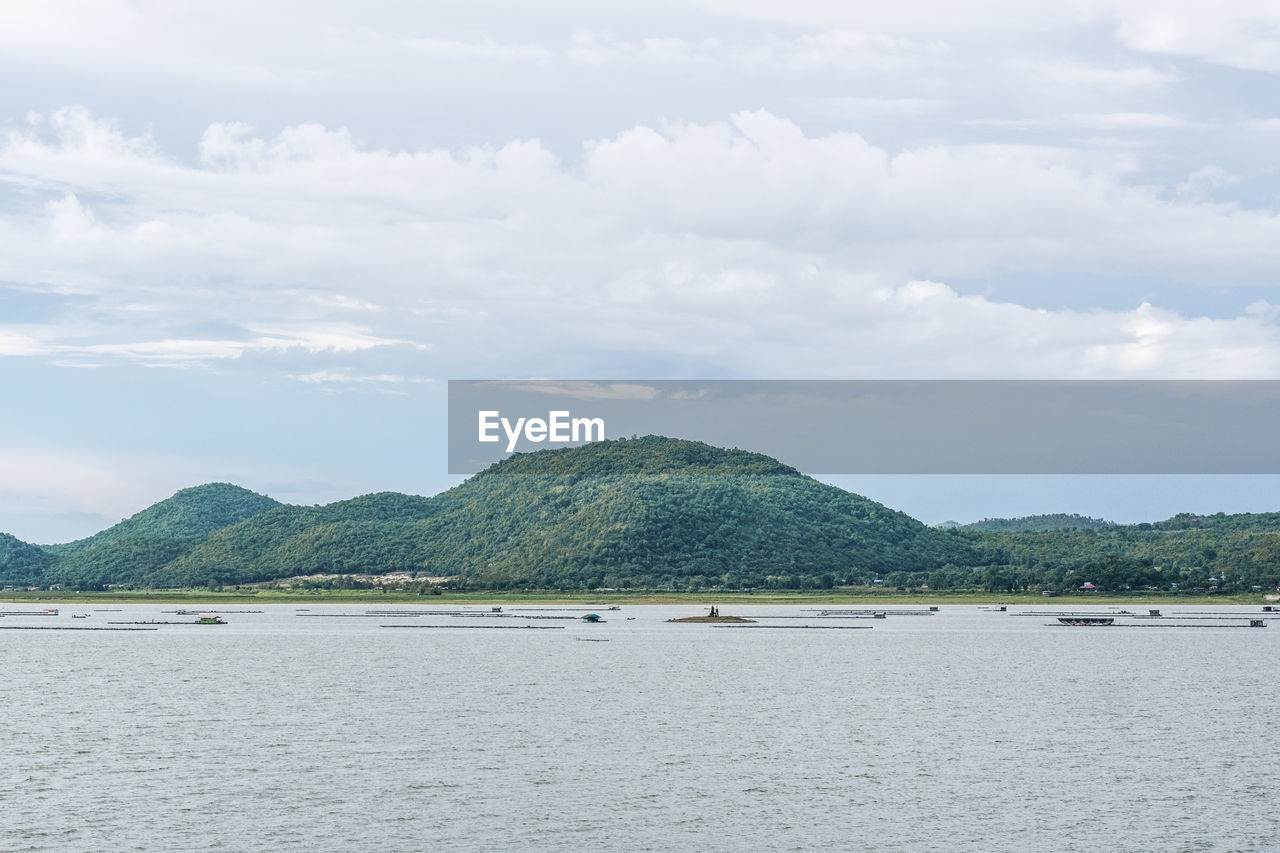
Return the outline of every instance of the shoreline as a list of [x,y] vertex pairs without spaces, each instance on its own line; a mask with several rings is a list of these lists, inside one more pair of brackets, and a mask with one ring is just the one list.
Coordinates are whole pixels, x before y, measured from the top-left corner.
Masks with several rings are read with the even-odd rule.
[[889,605],[974,605],[978,606],[1021,605],[1121,606],[1162,605],[1280,605],[1258,592],[1216,595],[1155,593],[1148,595],[1093,593],[1045,597],[1038,593],[933,592],[929,593],[795,592],[603,592],[474,592],[421,595],[363,590],[267,592],[188,590],[121,591],[97,592],[8,590],[0,593],[0,602],[62,604],[93,603],[219,604],[242,603],[269,604],[340,604],[499,605],[529,603],[605,606],[611,604],[668,604],[679,605],[738,604]]

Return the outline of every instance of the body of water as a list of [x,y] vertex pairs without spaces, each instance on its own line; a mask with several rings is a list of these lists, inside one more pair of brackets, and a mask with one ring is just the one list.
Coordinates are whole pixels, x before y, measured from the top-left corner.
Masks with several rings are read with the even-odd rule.
[[[221,605],[223,626],[164,625],[153,631],[0,630],[5,745],[0,764],[0,851],[238,851],[608,850],[1267,851],[1280,849],[1274,808],[1280,795],[1276,666],[1280,628],[1228,628],[1204,618],[1167,627],[1179,611],[1256,613],[1260,608],[1164,607],[1165,618],[1103,628],[1059,627],[1048,613],[1083,607],[1043,606],[1036,617],[945,604],[933,615],[832,619],[800,606],[732,605],[721,609],[790,630],[667,623],[707,608],[635,605],[601,613],[603,624],[531,616],[579,616],[590,608],[504,609],[503,616],[365,615],[377,605]],[[191,620],[168,605],[65,605],[58,616],[5,616],[0,626],[106,627],[109,621]],[[385,607],[401,613],[457,607],[432,603]],[[805,625],[868,626],[857,630],[803,629]]]

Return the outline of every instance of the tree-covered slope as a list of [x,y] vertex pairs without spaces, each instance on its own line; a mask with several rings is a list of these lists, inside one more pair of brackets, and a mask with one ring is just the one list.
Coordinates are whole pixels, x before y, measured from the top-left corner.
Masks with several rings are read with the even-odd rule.
[[673,439],[646,437],[513,456],[430,500],[382,494],[320,508],[280,507],[217,533],[149,579],[153,583],[216,581],[226,583],[317,572],[379,572],[394,570],[458,577],[460,584],[494,588],[657,584],[698,576],[733,585],[750,585],[769,576],[797,576],[811,583],[833,583],[895,569],[926,570],[965,557],[969,546],[964,539],[931,529],[901,513],[814,480],[766,456]]
[[54,559],[45,572],[45,580],[78,587],[93,587],[109,584],[134,584],[184,554],[211,533],[281,505],[273,499],[231,484],[215,483],[184,489],[98,534],[73,542],[44,548]]
[[1073,514],[1063,514],[1059,513],[1010,518],[990,518],[962,526],[966,529],[993,532],[1010,532],[1025,533],[1057,530],[1086,529],[1093,530],[1116,526],[1114,522]]
[[246,583],[307,574],[379,574],[396,571],[453,578],[452,586],[475,588],[676,588],[723,587],[813,588],[883,579],[883,586],[1003,590],[1072,589],[1087,581],[1102,589],[1265,589],[1280,583],[1280,513],[1175,516],[1162,522],[1122,526],[1078,516],[1035,516],[949,529],[931,528],[873,501],[824,484],[764,455],[653,436],[513,455],[445,493],[429,498],[382,492],[322,506],[290,506],[224,483],[188,489],[89,539],[43,549],[0,534],[0,580],[9,583],[60,583],[81,588],[112,584],[164,587]]
[[973,533],[979,564],[988,567],[985,585],[992,588],[1023,589],[1046,588],[1069,590],[1087,581],[1107,590],[1144,587],[1189,589],[1214,587],[1247,590],[1255,586],[1269,590],[1280,584],[1280,527],[1275,514],[1243,514],[1211,517],[1216,523],[1201,526],[1180,524],[1164,527],[1165,522],[1120,525],[1094,530],[1063,530],[1026,533]]
[[65,555],[95,548],[116,540],[131,538],[169,538],[190,539],[205,536],[213,531],[233,524],[280,505],[273,499],[229,483],[212,483],[185,489],[92,536],[69,543],[46,547],[50,553]]
[[346,574],[424,571],[424,553],[431,547],[414,523],[434,513],[433,499],[385,491],[319,507],[282,505],[211,534],[185,554],[146,574],[142,580],[149,586],[185,586],[244,583],[313,573]]
[[693,442],[651,436],[640,439],[600,442],[577,448],[515,455],[436,498],[436,513],[419,524],[435,547],[425,556],[430,573],[455,575],[474,586],[655,586],[670,580],[698,577],[732,586],[759,585],[768,576],[793,576],[837,582],[898,568],[926,569],[963,556],[967,543],[872,501],[820,483],[766,456]]
[[39,546],[24,542],[8,534],[0,533],[0,583],[11,584],[36,584],[41,582],[45,571],[54,558]]

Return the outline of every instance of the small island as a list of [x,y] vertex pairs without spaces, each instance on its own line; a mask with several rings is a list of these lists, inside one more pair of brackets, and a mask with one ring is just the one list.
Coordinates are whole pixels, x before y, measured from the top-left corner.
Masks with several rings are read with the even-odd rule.
[[708,615],[704,616],[693,616],[666,620],[667,622],[680,623],[753,623],[755,620],[745,618],[731,615],[723,616],[719,613],[718,607],[712,606]]
[[753,623],[755,620],[730,615],[725,616],[693,616],[675,619],[668,619],[667,622],[678,623]]

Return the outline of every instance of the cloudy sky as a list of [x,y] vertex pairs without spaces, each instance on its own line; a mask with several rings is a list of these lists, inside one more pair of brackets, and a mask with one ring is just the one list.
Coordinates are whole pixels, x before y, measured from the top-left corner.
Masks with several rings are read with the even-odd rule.
[[[450,378],[1280,378],[1280,4],[1127,0],[844,3],[819,0],[655,0],[649,3],[151,2],[49,0],[0,10],[0,481],[0,530],[39,542],[88,534],[186,485],[226,479],[292,502],[323,502],[383,488],[430,494],[457,481],[444,473],[444,382]],[[1183,509],[1280,509],[1273,478],[1011,480],[846,478],[839,482],[931,521],[1061,509],[1137,520]]]

